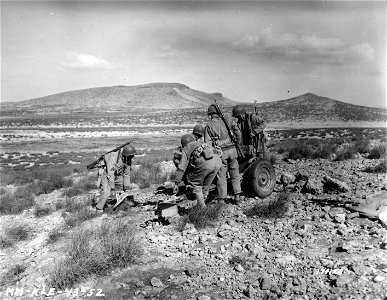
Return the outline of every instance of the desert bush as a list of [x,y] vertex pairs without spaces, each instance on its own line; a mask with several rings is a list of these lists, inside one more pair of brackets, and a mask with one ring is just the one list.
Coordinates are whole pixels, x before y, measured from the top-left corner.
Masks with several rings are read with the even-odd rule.
[[354,158],[357,152],[355,145],[352,145],[352,144],[345,147],[340,151],[339,150],[336,154],[335,161],[341,161]]
[[369,152],[369,148],[370,140],[368,137],[358,137],[360,138],[355,138],[354,145],[356,149],[357,152],[363,154]]
[[108,220],[96,227],[78,230],[72,234],[67,257],[56,264],[50,278],[50,285],[57,288],[69,288],[91,275],[102,275],[112,268],[119,266],[123,267],[133,263],[136,258],[141,254],[141,248],[136,237],[136,233],[132,224],[118,220]]
[[245,212],[246,215],[250,217],[255,216],[264,219],[275,219],[284,217],[287,212],[289,207],[289,203],[290,195],[289,193],[282,192],[276,199],[268,202],[258,203],[253,207]]
[[27,268],[27,265],[15,264],[17,265],[13,265],[5,274],[4,273],[0,279],[0,285],[4,285],[3,286],[7,285],[11,285],[20,280],[20,276],[19,275],[23,273]]
[[88,207],[83,206],[78,210],[72,213],[64,213],[63,215],[66,226],[70,227],[74,227],[77,226],[87,220],[93,219],[93,218],[97,216],[97,212]]
[[183,216],[177,227],[179,231],[183,230],[187,223],[193,224],[196,229],[200,229],[208,227],[213,227],[219,219],[222,214],[225,207],[225,203],[217,203],[212,205],[208,205],[203,208],[196,206],[191,209],[187,214]]
[[59,240],[63,235],[64,237],[64,232],[60,229],[56,228],[51,231],[50,232],[47,238],[47,244],[52,244]]
[[157,165],[149,163],[145,163],[138,169],[131,172],[131,180],[132,182],[137,184],[142,188],[146,188],[150,186],[152,184],[160,184],[164,182],[168,179],[167,175],[160,176],[160,167]]
[[96,181],[94,177],[92,176],[86,176],[82,178],[76,183],[76,184],[70,187],[65,189],[62,193],[65,197],[73,197],[84,193],[94,189],[97,188],[96,185]]
[[31,208],[34,204],[34,199],[33,195],[28,187],[19,187],[13,192],[7,192],[3,194],[0,194],[0,214],[17,214],[23,211],[23,210]]
[[40,217],[48,215],[51,213],[51,208],[47,206],[46,206],[36,203],[34,209],[34,213],[35,217],[39,218]]
[[376,159],[383,158],[386,156],[386,144],[384,143],[377,145],[371,148],[368,158],[372,159]]
[[385,158],[384,160],[379,163],[378,165],[374,166],[370,166],[366,168],[363,170],[364,172],[373,173],[386,173],[387,171],[387,163]]
[[9,225],[4,229],[4,233],[6,237],[15,242],[27,240],[30,236],[30,229],[27,224],[15,222],[15,223]]
[[2,249],[10,247],[14,245],[14,243],[12,239],[4,234],[5,233],[1,233],[0,236],[0,249]]

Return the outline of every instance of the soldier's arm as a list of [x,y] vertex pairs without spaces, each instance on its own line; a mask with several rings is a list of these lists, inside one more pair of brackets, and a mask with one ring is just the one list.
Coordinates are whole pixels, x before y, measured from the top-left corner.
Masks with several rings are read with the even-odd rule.
[[176,172],[175,184],[178,185],[179,185],[182,180],[187,167],[188,167],[190,157],[188,155],[187,147],[185,147],[182,151],[182,157],[179,164],[178,164]]
[[252,116],[252,121],[251,119],[253,133],[256,135],[260,133],[266,128],[266,124],[264,120],[265,119],[260,118],[258,115],[254,114]]
[[208,125],[206,125],[205,128],[204,138],[204,142],[208,144],[209,145],[213,146],[213,142],[212,141],[211,136],[213,136],[211,131],[212,131],[210,126]]

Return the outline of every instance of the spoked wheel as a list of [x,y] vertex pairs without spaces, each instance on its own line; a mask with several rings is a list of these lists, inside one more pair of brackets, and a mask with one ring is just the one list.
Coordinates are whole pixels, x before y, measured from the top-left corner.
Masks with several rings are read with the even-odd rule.
[[268,160],[260,159],[255,161],[251,167],[249,171],[250,185],[259,198],[265,198],[269,196],[273,192],[276,180],[275,171],[273,167]]

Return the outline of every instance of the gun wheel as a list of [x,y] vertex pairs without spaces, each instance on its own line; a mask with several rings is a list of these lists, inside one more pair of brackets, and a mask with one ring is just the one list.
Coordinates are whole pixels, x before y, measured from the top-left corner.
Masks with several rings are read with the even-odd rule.
[[273,167],[269,161],[263,159],[259,159],[251,166],[249,175],[251,187],[258,197],[262,198],[266,198],[273,192],[276,180],[275,175],[275,171]]

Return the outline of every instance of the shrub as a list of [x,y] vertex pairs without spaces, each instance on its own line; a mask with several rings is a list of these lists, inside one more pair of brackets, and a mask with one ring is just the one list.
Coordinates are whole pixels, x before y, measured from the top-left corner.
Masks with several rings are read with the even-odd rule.
[[137,184],[142,188],[146,188],[150,186],[152,184],[160,184],[164,182],[168,179],[168,175],[160,176],[160,167],[157,165],[149,163],[145,163],[137,170],[132,171],[131,174],[131,178],[132,182]]
[[95,179],[95,178],[91,176],[88,176],[81,178],[74,186],[67,188],[61,194],[67,197],[73,197],[81,194],[94,189],[96,188]]
[[356,149],[357,152],[363,154],[369,152],[369,149],[370,139],[366,137],[355,138],[355,143],[354,145]]
[[77,226],[87,220],[89,220],[97,216],[97,212],[93,210],[92,210],[88,207],[83,207],[78,210],[72,213],[64,213],[64,218],[66,226],[70,227],[74,227]]
[[34,212],[35,217],[40,217],[45,216],[51,213],[51,211],[50,207],[42,205],[36,203],[35,205]]
[[18,281],[20,278],[20,276],[19,275],[23,273],[27,268],[27,265],[23,265],[17,264],[13,266],[0,278],[0,284],[4,286],[7,285],[11,285]]
[[134,262],[135,258],[141,254],[141,249],[139,244],[132,224],[118,220],[110,220],[103,223],[99,226],[87,229],[81,229],[73,233],[68,252],[67,257],[56,264],[50,278],[50,285],[59,289],[68,288],[92,275],[102,275],[112,268],[119,266],[124,267]]
[[276,199],[268,202],[259,203],[247,211],[246,210],[246,215],[251,217],[256,216],[263,219],[270,219],[274,218],[275,219],[284,217],[288,210],[289,206],[289,202],[290,194],[282,192]]
[[14,244],[13,240],[3,234],[0,234],[0,249],[7,248],[13,246]]
[[213,205],[208,205],[203,208],[199,208],[198,206],[193,207],[182,219],[178,227],[182,230],[184,228],[185,224],[190,223],[194,225],[196,229],[199,229],[214,226],[215,222],[217,222],[222,214],[225,207],[225,203],[217,203]]
[[57,228],[54,228],[49,234],[47,240],[47,244],[52,244],[59,240],[63,235],[64,237],[64,232],[61,230]]
[[368,158],[371,159],[375,159],[384,158],[386,155],[386,144],[384,143],[375,146],[371,148]]
[[16,214],[22,212],[23,210],[31,208],[34,204],[34,199],[33,195],[30,190],[26,187],[19,187],[13,192],[7,192],[3,194],[0,194],[0,213],[5,214]]
[[28,239],[30,234],[30,229],[26,224],[22,223],[17,223],[17,222],[12,224],[5,228],[4,232],[6,237],[15,242],[19,241],[23,241]]
[[335,161],[341,161],[354,158],[357,151],[354,145],[350,145],[346,147],[343,150],[339,151],[336,155]]
[[386,160],[382,160],[378,165],[374,166],[370,166],[364,169],[364,172],[373,173],[386,173],[387,171],[387,164]]

